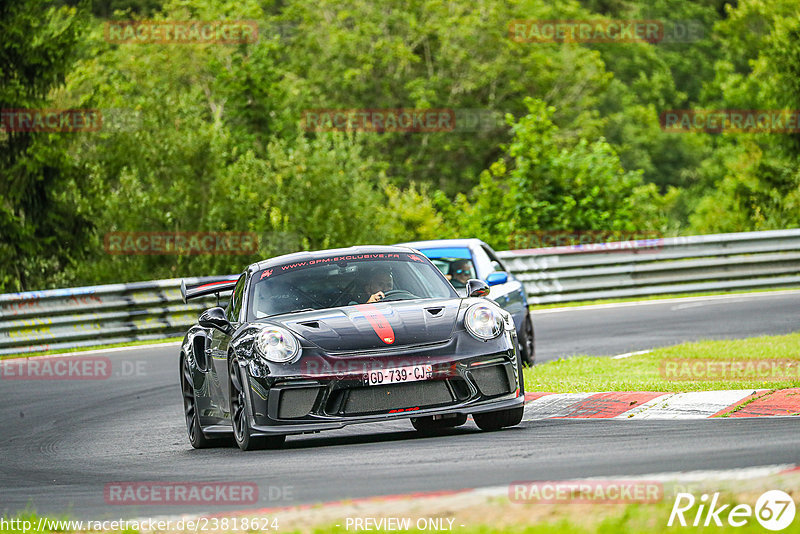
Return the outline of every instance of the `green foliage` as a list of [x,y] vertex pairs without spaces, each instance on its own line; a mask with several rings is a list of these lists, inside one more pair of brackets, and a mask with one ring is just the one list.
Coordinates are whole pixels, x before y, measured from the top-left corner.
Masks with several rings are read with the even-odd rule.
[[[659,123],[659,114],[670,109],[800,109],[800,7],[796,0],[567,0],[555,4],[531,0],[459,2],[338,0],[269,2],[258,0],[55,0],[44,3],[23,0],[0,3],[0,108],[98,108],[104,115],[103,129],[93,133],[0,132],[0,291],[178,276],[231,273],[262,257],[307,249],[449,237],[481,237],[498,248],[506,248],[513,233],[546,230],[691,233],[757,230],[800,226],[800,135],[773,133],[666,133]],[[483,122],[472,131],[345,134],[303,131],[303,112],[319,108],[348,109],[408,108],[477,110],[485,117],[511,117],[506,121]],[[508,37],[511,20],[595,20],[604,18],[664,20],[666,32],[687,21],[702,31],[686,40],[655,43],[520,43]],[[159,20],[256,20],[259,26],[259,41],[245,44],[108,44],[103,35],[107,19]],[[196,232],[255,232],[261,247],[253,256],[116,256],[104,251],[104,236],[110,232]]]
[[[288,2],[278,21],[296,25],[286,41],[283,58],[297,96],[293,103],[298,119],[304,109],[423,108],[465,110],[479,109],[502,114],[524,112],[523,98],[530,96],[545,98],[558,109],[558,121],[570,131],[583,130],[596,121],[591,112],[609,78],[597,54],[583,47],[566,47],[556,44],[517,43],[508,38],[508,23],[518,18],[551,19],[588,17],[574,0],[557,4],[525,1],[506,3],[488,1],[444,3],[418,1],[374,2],[370,0],[324,1],[312,3],[300,1]],[[363,139],[371,155],[387,162],[389,178],[398,183],[425,182],[452,195],[469,191],[486,165],[499,155],[498,145],[509,140],[509,131],[501,122],[464,132],[370,134]]]
[[505,248],[513,234],[542,230],[615,230],[628,232],[661,229],[653,208],[659,199],[652,185],[642,185],[640,173],[624,170],[612,147],[602,139],[591,142],[583,138],[567,141],[559,139],[558,127],[550,120],[555,110],[539,100],[526,99],[528,114],[513,123],[514,137],[506,152],[506,158],[498,160],[482,175],[471,216],[476,219],[474,226],[482,229],[480,236],[498,248]]
[[727,174],[718,182],[715,190],[703,196],[691,218],[692,227],[699,233],[717,233],[747,230],[759,230],[800,227],[800,171],[794,158],[794,163],[772,147],[767,149],[771,152],[766,155],[756,141],[742,145],[738,158],[727,163]]
[[[81,255],[86,237],[92,224],[90,211],[85,201],[87,184],[82,175],[81,164],[70,156],[68,149],[73,133],[52,133],[12,130],[0,130],[0,255],[0,292],[15,291],[28,287],[39,287],[59,278],[58,274],[72,259]],[[51,95],[63,82],[80,49],[80,40],[88,21],[84,8],[46,7],[36,0],[21,0],[0,5],[0,110],[38,110],[55,107]]]
[[[159,11],[163,2],[162,0],[90,0],[91,11],[96,17],[109,18],[117,11],[128,12],[144,16],[148,16]],[[75,6],[85,2],[85,0],[52,0],[53,4],[60,5]]]
[[379,172],[374,163],[361,155],[362,149],[353,139],[337,132],[312,140],[299,136],[291,141],[276,140],[267,147],[266,159],[257,159],[251,151],[229,168],[213,187],[211,195],[212,208],[208,220],[212,228],[236,228],[246,223],[247,230],[258,232],[262,238],[262,256],[295,250],[312,250],[345,246],[359,242],[370,242],[376,238],[375,227],[378,211],[382,204],[381,193],[373,183]]
[[406,189],[402,189],[390,184],[384,184],[383,191],[386,198],[379,214],[379,223],[386,243],[397,243],[407,241],[425,240],[451,238],[457,236],[457,228],[446,224],[444,216],[437,207],[436,201],[431,195],[429,186],[413,184]]
[[[690,217],[691,230],[699,232],[726,232],[794,227],[800,226],[800,145],[797,134],[763,133],[722,135],[713,143],[726,154],[716,167],[701,195],[696,210]],[[716,65],[716,75],[706,88],[707,99],[722,109],[800,110],[800,88],[798,64],[800,55],[800,5],[790,0],[745,0],[730,12],[730,18],[716,25],[724,56]]]

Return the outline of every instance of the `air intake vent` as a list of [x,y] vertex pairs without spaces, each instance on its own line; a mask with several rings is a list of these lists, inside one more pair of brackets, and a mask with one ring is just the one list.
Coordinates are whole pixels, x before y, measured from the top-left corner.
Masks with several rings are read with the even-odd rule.
[[502,364],[498,365],[489,365],[475,368],[470,370],[472,376],[482,394],[488,397],[509,393],[515,389],[511,384],[513,380],[509,374],[514,372],[509,364]]
[[454,401],[453,397],[444,380],[432,380],[430,381],[409,383],[384,386],[376,386],[351,389],[344,403],[343,414],[348,415],[363,414],[415,407],[428,407],[449,404]]

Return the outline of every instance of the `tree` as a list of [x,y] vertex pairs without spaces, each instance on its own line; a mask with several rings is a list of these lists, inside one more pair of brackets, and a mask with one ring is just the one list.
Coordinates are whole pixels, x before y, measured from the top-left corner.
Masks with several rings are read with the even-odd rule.
[[505,113],[523,114],[523,97],[533,96],[547,100],[558,108],[556,120],[565,136],[577,131],[588,135],[600,122],[592,111],[610,77],[605,71],[598,54],[584,47],[551,43],[520,43],[509,38],[509,24],[516,19],[580,19],[589,15],[574,1],[552,3],[528,1],[498,2],[487,1],[442,3],[419,1],[325,0],[311,4],[303,1],[288,1],[275,20],[294,27],[284,41],[282,60],[293,85],[291,106],[298,117],[307,109],[368,109],[403,108],[481,110],[488,119],[476,128],[429,133],[371,133],[363,138],[370,156],[387,163],[387,176],[396,184],[424,182],[453,196],[474,186],[481,171],[500,155],[499,145],[510,140],[510,131],[501,119]]
[[611,145],[603,140],[589,141],[582,138],[575,140],[559,140],[557,126],[551,121],[555,110],[540,100],[526,99],[528,114],[511,123],[515,136],[506,150],[506,154],[481,175],[481,182],[474,192],[470,229],[497,248],[507,248],[512,236],[540,230],[566,230],[570,231],[605,230],[632,233],[664,229],[664,221],[657,210],[660,200],[653,185],[643,185],[640,172],[625,171]]
[[[0,265],[0,291],[15,291],[37,288],[53,283],[63,269],[82,254],[91,224],[90,202],[85,201],[90,191],[79,163],[69,155],[69,148],[77,132],[20,131],[31,128],[20,128],[7,122],[8,128],[0,130],[0,255],[4,260]],[[0,110],[38,110],[56,107],[51,93],[63,84],[66,76],[81,51],[81,39],[88,20],[86,2],[76,8],[43,6],[38,0],[17,0],[0,4]]]
[[[703,192],[691,217],[692,230],[699,232],[729,232],[783,228],[800,226],[800,134],[778,132],[756,133],[742,132],[719,135],[713,144],[727,156],[706,181],[710,184]],[[736,8],[729,10],[730,17],[717,25],[716,31],[724,57],[715,64],[715,77],[705,88],[708,107],[720,109],[769,110],[800,110],[800,7],[793,0],[743,0]]]

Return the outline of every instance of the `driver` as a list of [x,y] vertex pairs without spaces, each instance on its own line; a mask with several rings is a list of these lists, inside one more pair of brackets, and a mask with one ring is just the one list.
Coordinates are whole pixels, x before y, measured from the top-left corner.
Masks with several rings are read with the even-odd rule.
[[456,261],[450,264],[449,273],[447,277],[455,288],[465,288],[468,280],[473,277],[472,274],[472,268],[471,261],[467,259]]
[[393,277],[390,269],[385,267],[375,267],[368,272],[366,282],[364,286],[366,293],[370,295],[366,303],[374,303],[385,298],[385,293],[393,289]]

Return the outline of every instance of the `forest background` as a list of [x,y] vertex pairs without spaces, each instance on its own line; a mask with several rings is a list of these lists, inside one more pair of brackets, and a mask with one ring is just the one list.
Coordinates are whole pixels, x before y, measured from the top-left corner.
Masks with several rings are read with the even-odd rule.
[[[664,127],[664,112],[681,110],[800,110],[800,4],[795,0],[607,0],[515,1],[265,0],[0,0],[0,110],[91,109],[102,112],[104,126],[94,131],[0,131],[0,292],[240,272],[247,263],[282,253],[352,245],[450,237],[479,237],[501,251],[519,245],[519,236],[598,232],[613,237],[689,235],[799,227],[800,219],[800,134],[795,131],[672,131]],[[445,109],[481,122],[448,131],[313,131],[303,119],[309,110],[400,109]],[[109,22],[130,21],[256,21],[258,39],[234,44],[118,43],[108,37]],[[109,254],[107,236],[143,232],[247,232],[258,237],[253,254]],[[656,42],[524,42],[508,30],[517,21],[659,21],[665,34]]]

